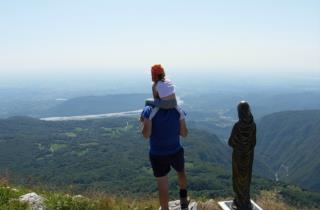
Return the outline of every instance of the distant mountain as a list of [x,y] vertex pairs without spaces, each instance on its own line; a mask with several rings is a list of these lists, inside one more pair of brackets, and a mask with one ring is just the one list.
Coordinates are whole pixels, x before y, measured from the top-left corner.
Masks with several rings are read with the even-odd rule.
[[256,112],[256,117],[260,117],[269,114],[282,111],[308,110],[320,109],[320,92],[304,91],[306,92],[294,93],[280,94],[269,96],[263,96],[253,95],[250,100],[254,108],[255,114]]
[[41,114],[42,117],[61,116],[89,115],[94,114],[101,114],[115,112],[119,112],[130,111],[139,109],[143,109],[145,99],[152,96],[148,94],[115,94],[117,95],[95,96],[88,96],[73,98],[63,102],[60,104],[48,110]]
[[[256,154],[259,155],[260,160],[266,163],[273,170],[274,178],[284,181],[296,183],[303,187],[314,190],[320,191],[320,110],[308,110],[306,111],[290,111],[277,113],[266,116],[258,121],[258,138],[256,149]],[[261,171],[261,175],[265,172]]]
[[[231,92],[223,93],[201,94],[197,95],[190,95],[183,97],[184,105],[188,110],[203,112],[203,113],[218,112],[224,111],[224,115],[230,117],[236,116],[236,105],[242,100],[246,100],[251,104],[253,113],[256,118],[259,118],[269,114],[282,111],[297,110],[303,110],[320,109],[320,91],[309,91],[293,93],[285,93],[281,94],[273,92],[266,92],[262,94],[259,92],[257,93],[253,91],[251,93],[246,92],[238,93]],[[194,117],[197,119],[202,119],[204,118],[201,114]]]

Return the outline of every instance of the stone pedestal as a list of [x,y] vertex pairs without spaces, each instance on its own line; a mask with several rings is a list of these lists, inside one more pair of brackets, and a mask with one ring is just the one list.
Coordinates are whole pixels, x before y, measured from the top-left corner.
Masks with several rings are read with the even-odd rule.
[[[224,210],[232,210],[231,204],[232,206],[233,201],[232,200],[230,201],[224,201],[218,202],[219,206]],[[251,202],[251,203],[253,207],[253,210],[264,210],[256,204],[252,199]]]

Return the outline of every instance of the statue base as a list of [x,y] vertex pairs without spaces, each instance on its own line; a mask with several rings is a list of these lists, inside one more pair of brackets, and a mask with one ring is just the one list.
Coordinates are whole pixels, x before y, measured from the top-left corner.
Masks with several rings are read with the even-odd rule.
[[[218,202],[219,206],[224,210],[233,210],[231,204],[232,206],[233,201],[232,200],[230,201],[224,201]],[[252,199],[251,201],[252,206],[253,208],[251,209],[256,210],[264,210],[256,204]]]

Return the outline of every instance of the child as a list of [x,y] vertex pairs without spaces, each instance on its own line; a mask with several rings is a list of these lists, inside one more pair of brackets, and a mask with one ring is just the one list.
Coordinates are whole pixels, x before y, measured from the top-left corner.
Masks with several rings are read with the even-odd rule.
[[178,107],[177,106],[177,101],[176,99],[174,86],[172,82],[169,79],[165,78],[165,73],[163,67],[159,64],[152,66],[151,71],[152,79],[153,83],[152,88],[153,95],[153,99],[147,99],[146,101],[146,105],[149,105],[157,107],[164,109],[169,109]]

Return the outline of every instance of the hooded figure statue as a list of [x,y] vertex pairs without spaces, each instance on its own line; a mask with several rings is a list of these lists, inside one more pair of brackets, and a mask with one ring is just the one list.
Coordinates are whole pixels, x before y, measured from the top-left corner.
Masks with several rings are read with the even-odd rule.
[[233,127],[231,135],[228,142],[229,146],[233,147],[232,162],[232,171],[233,189],[235,194],[235,198],[232,207],[239,210],[251,210],[252,208],[250,200],[250,187],[252,172],[252,168],[254,156],[254,149],[256,142],[256,125],[253,117],[251,113],[249,104],[245,101],[241,101],[237,106],[239,120]]

